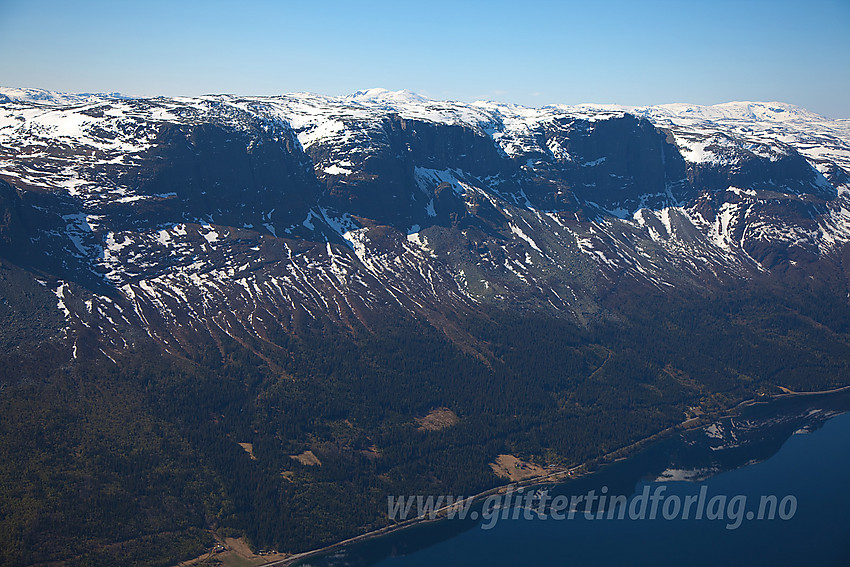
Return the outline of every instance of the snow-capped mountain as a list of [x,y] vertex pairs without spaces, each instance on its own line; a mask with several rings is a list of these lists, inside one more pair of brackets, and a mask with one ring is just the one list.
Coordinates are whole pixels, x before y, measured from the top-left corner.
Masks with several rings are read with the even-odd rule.
[[338,98],[304,93],[267,97],[126,98],[119,95],[65,95],[27,89],[0,89],[1,255],[28,270],[35,287],[53,293],[52,308],[64,318],[71,356],[78,356],[77,339],[84,330],[97,329],[95,356],[123,348],[136,331],[154,338],[169,352],[180,353],[202,337],[229,335],[247,347],[318,318],[365,329],[380,312],[425,319],[452,336],[451,319],[464,312],[503,308],[529,310],[582,321],[606,316],[601,297],[642,286],[665,291],[710,288],[735,280],[842,273],[841,259],[850,238],[850,121],[829,119],[783,103],[732,103],[710,106],[676,104],[641,108],[604,105],[528,107],[489,102],[464,103],[432,100],[410,92],[373,89]]
[[83,104],[87,102],[94,102],[106,99],[124,99],[129,98],[117,92],[109,93],[69,93],[49,91],[43,89],[27,88],[18,88],[0,87],[0,101],[5,102],[12,102],[38,104],[49,106],[60,105],[72,105]]

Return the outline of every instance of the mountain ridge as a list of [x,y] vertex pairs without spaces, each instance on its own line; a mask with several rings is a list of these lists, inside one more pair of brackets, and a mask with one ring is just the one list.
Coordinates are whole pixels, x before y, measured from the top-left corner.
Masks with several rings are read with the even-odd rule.
[[[386,280],[380,286],[392,296],[397,277],[432,293],[417,305],[440,304],[435,286],[419,269],[426,265],[440,274],[443,295],[474,303],[504,294],[489,292],[494,274],[512,302],[534,289],[535,255],[543,271],[555,269],[562,284],[572,279],[556,256],[589,259],[607,279],[627,273],[653,286],[682,284],[682,274],[668,278],[671,267],[691,265],[684,271],[740,274],[764,270],[763,258],[777,258],[772,246],[784,240],[798,254],[812,249],[816,255],[848,240],[846,163],[850,163],[850,143],[832,137],[827,151],[810,143],[823,122],[782,132],[759,128],[760,118],[743,126],[723,127],[729,105],[723,105],[719,123],[671,117],[671,107],[654,107],[632,114],[627,107],[546,107],[537,109],[491,103],[438,102],[409,92],[374,89],[346,97],[299,94],[257,98],[216,95],[194,98],[116,99],[110,95],[73,102],[40,94],[38,104],[12,103],[0,123],[0,139],[10,148],[25,142],[43,164],[35,175],[22,155],[5,154],[0,174],[7,180],[65,203],[60,223],[43,238],[66,237],[62,248],[89,267],[90,276],[121,286],[126,297],[135,300],[155,288],[133,288],[153,265],[154,279],[183,264],[187,285],[212,272],[190,273],[198,253],[220,245],[220,235],[247,230],[259,244],[265,236],[320,244],[334,294],[346,295],[338,262],[345,257],[349,268]],[[461,222],[510,259],[486,256],[456,264],[429,246],[429,231],[442,233]],[[757,218],[758,208],[792,207],[803,211],[819,207],[818,222],[804,234],[778,217]],[[156,225],[136,235],[154,244],[135,251],[153,255],[129,265],[122,252],[136,237],[120,230],[126,220]],[[202,244],[186,242],[187,260],[174,265],[174,249],[164,256],[158,250],[187,237],[186,221]],[[629,243],[637,234],[666,259],[660,264]],[[373,242],[371,225],[394,227],[398,236]],[[76,153],[82,162],[69,167],[50,155],[56,141],[58,153]],[[396,253],[412,262],[398,274],[385,262]],[[555,290],[544,302],[576,310]],[[329,239],[349,249],[342,257],[320,243]],[[247,246],[244,258],[263,263],[259,253]],[[220,279],[235,267],[213,266]],[[753,103],[731,105],[752,114]],[[675,235],[690,234],[684,248]],[[47,111],[42,99],[59,101]],[[478,272],[472,287],[465,273]],[[224,207],[201,206],[212,199]],[[567,282],[577,304],[584,303]],[[678,106],[688,116],[693,105]],[[286,211],[278,203],[288,193]],[[133,310],[144,321],[142,306]],[[745,222],[750,211],[758,220]]]

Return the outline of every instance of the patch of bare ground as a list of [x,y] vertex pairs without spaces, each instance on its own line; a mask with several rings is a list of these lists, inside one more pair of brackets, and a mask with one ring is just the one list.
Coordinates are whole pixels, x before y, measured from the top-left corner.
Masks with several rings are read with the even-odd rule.
[[496,461],[489,464],[496,475],[502,478],[508,479],[512,481],[518,481],[542,475],[546,472],[544,468],[538,465],[525,462],[512,455],[502,454],[497,456]]
[[444,407],[431,410],[425,417],[415,419],[420,424],[419,430],[436,431],[446,429],[457,424],[459,420],[458,416],[450,409]]
[[213,549],[198,558],[180,563],[177,567],[196,567],[214,565],[225,567],[251,567],[263,565],[268,563],[287,559],[290,555],[285,553],[263,550],[255,554],[243,538],[226,538],[217,540],[218,542]]
[[381,457],[380,450],[373,444],[366,449],[359,452],[369,458],[376,459]]
[[291,458],[299,462],[304,465],[311,466],[320,466],[322,463],[312,451],[308,450],[298,455],[290,455],[290,459]]
[[252,461],[253,460],[257,460],[253,452],[253,444],[251,443],[238,443],[238,445],[244,449],[249,455]]

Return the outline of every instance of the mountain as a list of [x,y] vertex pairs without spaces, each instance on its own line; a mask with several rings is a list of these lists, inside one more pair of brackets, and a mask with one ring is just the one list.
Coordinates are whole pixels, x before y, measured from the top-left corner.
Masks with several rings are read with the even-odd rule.
[[[636,109],[590,106],[531,109],[492,103],[464,104],[429,100],[415,94],[374,89],[339,98],[306,95],[254,98],[215,96],[192,99],[119,99],[107,96],[27,96],[5,105],[2,121],[3,178],[19,189],[41,262],[62,280],[50,284],[63,301],[75,293],[65,281],[114,292],[81,299],[92,307],[69,312],[69,321],[106,330],[125,324],[142,329],[172,349],[180,349],[179,333],[196,313],[204,331],[231,333],[226,327],[211,331],[209,310],[222,302],[262,306],[278,326],[297,314],[356,320],[373,303],[392,303],[417,316],[446,304],[470,309],[482,304],[525,304],[583,319],[598,310],[595,286],[626,278],[651,286],[697,285],[827,258],[847,240],[846,171],[850,166],[847,121],[830,121],[789,105],[742,103],[704,107],[681,105]],[[262,324],[246,319],[251,312],[235,312],[237,332],[262,338]],[[127,308],[119,318],[113,300]]]
[[[0,239],[4,405],[7,415],[26,416],[25,425],[5,424],[0,436],[23,468],[6,467],[8,479],[39,475],[43,465],[16,435],[37,445],[46,429],[84,419],[72,441],[44,445],[65,476],[39,482],[58,491],[52,500],[18,484],[0,500],[13,507],[28,493],[34,511],[8,520],[10,539],[0,544],[9,563],[90,558],[93,549],[140,531],[155,539],[178,532],[189,550],[212,528],[240,530],[255,544],[296,551],[380,525],[384,495],[416,490],[469,491],[498,483],[487,462],[508,451],[551,464],[582,462],[675,424],[696,407],[711,412],[755,395],[844,385],[849,351],[850,120],[832,120],[784,103],[739,102],[710,106],[678,104],[649,107],[598,105],[527,107],[490,102],[460,103],[374,88],[338,98],[304,93],[267,97],[130,98],[114,94],[73,95],[0,88]],[[144,513],[158,521],[109,534],[97,520],[71,536],[44,519],[77,516],[51,508],[57,502],[78,503],[81,482],[102,516],[148,501]],[[173,517],[161,518],[155,499],[139,500],[139,493],[164,484],[183,492]],[[445,432],[423,433],[416,420],[441,407],[460,418]],[[310,449],[323,465],[309,466],[289,457]],[[42,552],[23,551],[28,537],[40,542]],[[93,423],[107,424],[103,437],[91,439]],[[143,434],[126,440],[122,423]],[[134,408],[119,419],[107,407]],[[118,474],[137,466],[141,478]],[[251,459],[239,444],[250,439]]]

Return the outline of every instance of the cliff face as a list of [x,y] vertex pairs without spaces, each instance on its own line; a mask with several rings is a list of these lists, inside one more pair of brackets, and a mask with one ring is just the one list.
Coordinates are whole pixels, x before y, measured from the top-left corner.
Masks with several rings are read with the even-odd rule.
[[0,245],[7,246],[13,242],[21,241],[24,237],[21,216],[21,210],[22,204],[19,196],[14,188],[4,181],[0,181]]

